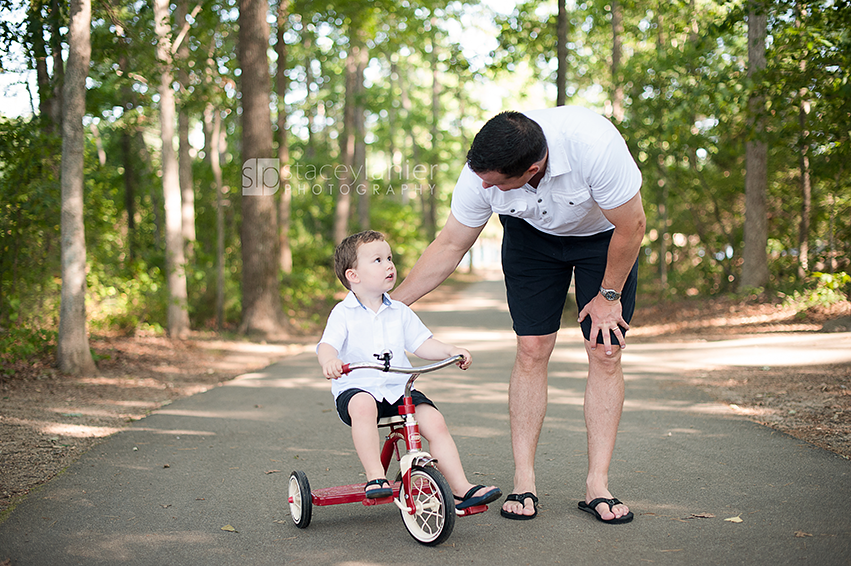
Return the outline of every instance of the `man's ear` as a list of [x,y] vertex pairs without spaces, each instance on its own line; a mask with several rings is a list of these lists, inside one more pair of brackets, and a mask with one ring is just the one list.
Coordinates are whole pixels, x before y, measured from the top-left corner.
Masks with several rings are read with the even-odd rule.
[[359,278],[357,273],[354,268],[349,268],[351,269],[346,270],[345,275],[350,284],[353,283],[359,283]]

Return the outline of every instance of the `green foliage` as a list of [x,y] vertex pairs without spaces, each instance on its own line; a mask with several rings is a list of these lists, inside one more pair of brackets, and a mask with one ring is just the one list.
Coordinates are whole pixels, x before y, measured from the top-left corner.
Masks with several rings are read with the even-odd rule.
[[810,288],[804,291],[796,291],[786,299],[786,304],[796,307],[800,311],[815,307],[826,307],[848,299],[851,281],[851,275],[843,272],[833,274],[829,273],[814,272],[808,282]]
[[7,366],[37,358],[43,358],[53,354],[56,344],[56,331],[41,329],[33,329],[25,327],[13,327],[7,330],[0,329],[0,364]]
[[59,249],[59,156],[61,152],[61,139],[49,132],[41,120],[6,119],[0,118],[0,326],[38,324],[51,324],[58,303]]
[[[802,281],[798,233],[803,200],[799,179],[802,154],[808,156],[813,190],[808,266],[821,272],[848,270],[851,253],[851,190],[846,169],[851,155],[851,34],[851,5],[827,0],[806,4],[781,0],[769,4],[768,68],[762,76],[748,77],[745,13],[742,6],[705,0],[654,5],[586,0],[568,5],[568,92],[572,102],[607,111],[618,87],[624,92],[625,116],[617,123],[641,169],[648,230],[641,258],[642,285],[662,296],[731,293],[741,272],[744,225],[744,143],[752,137],[745,106],[752,91],[764,94],[770,154],[768,191],[770,286],[766,291],[797,291],[801,303],[825,304],[848,290],[842,279]],[[429,197],[435,197],[438,228],[471,137],[491,112],[503,79],[511,102],[528,100],[555,79],[556,2],[520,2],[509,15],[495,18],[500,42],[489,70],[473,69],[465,51],[448,38],[465,5],[440,1],[328,3],[294,0],[286,25],[287,61],[272,61],[276,72],[286,73],[291,87],[285,97],[273,96],[273,108],[287,112],[291,167],[339,165],[345,96],[345,59],[355,36],[369,48],[368,74],[359,101],[365,110],[363,143],[376,192],[369,195],[367,226],[361,226],[359,207],[367,197],[353,196],[350,232],[369,227],[387,233],[401,275],[408,271],[427,244]],[[156,61],[151,6],[120,2],[93,6],[93,56],[87,92],[85,187],[89,323],[95,332],[162,332],[167,305]],[[220,116],[225,145],[221,153],[223,173],[225,327],[234,328],[241,318],[241,144],[237,58],[237,2],[203,4],[184,39],[190,55],[176,64],[190,77],[177,102],[188,114],[196,146],[192,153],[197,241],[190,246],[187,270],[190,317],[195,328],[213,327],[217,293],[217,199],[209,156],[212,116]],[[60,285],[60,138],[46,116],[34,119],[0,119],[0,327],[36,333],[57,328]],[[291,179],[293,273],[280,275],[285,314],[304,332],[318,328],[342,290],[331,267],[336,179],[329,174],[308,178],[304,173]],[[30,66],[51,55],[50,22],[68,17],[37,1],[21,25],[0,24],[0,43],[20,43]],[[616,73],[611,67],[613,7],[623,10],[622,57]],[[399,171],[416,166],[429,167],[427,179]],[[38,91],[53,92],[55,76]],[[21,334],[15,343],[40,343]],[[48,45],[36,46],[40,31]]]

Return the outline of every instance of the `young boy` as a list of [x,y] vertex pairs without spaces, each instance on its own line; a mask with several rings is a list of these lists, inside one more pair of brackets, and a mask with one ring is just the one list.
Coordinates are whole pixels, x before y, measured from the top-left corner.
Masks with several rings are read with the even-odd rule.
[[[378,418],[396,415],[403,398],[407,375],[362,369],[342,375],[343,362],[373,361],[375,355],[387,350],[391,351],[393,366],[411,367],[406,350],[424,359],[439,360],[461,354],[464,358],[457,363],[464,370],[471,365],[471,352],[437,341],[412,310],[401,302],[393,301],[387,294],[394,286],[397,274],[390,247],[380,232],[366,231],[347,237],[335,250],[335,272],[350,294],[332,310],[317,350],[318,359],[326,378],[331,380],[338,413],[342,421],[351,426],[354,445],[367,477],[365,495],[369,498],[390,497],[393,491],[381,463],[377,432]],[[438,466],[455,494],[458,509],[489,503],[502,496],[499,488],[472,484],[466,478],[456,446],[441,414],[427,397],[418,391],[411,391],[421,434],[429,441],[430,454],[438,460]]]

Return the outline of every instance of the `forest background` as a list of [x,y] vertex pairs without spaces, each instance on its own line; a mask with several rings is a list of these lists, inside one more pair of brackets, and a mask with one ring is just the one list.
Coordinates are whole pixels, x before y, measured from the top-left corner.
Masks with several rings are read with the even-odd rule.
[[[401,274],[406,273],[441,226],[470,140],[486,118],[502,110],[573,104],[589,107],[610,118],[623,134],[643,174],[648,228],[640,257],[641,294],[651,301],[703,301],[720,296],[806,308],[845,301],[849,291],[851,119],[851,4],[843,0],[708,1],[642,2],[607,0],[506,3],[419,1],[202,0],[0,1],[1,69],[33,74],[31,113],[0,117],[0,357],[5,373],[32,358],[55,354],[60,370],[71,375],[95,371],[87,335],[168,335],[181,340],[194,331],[224,331],[271,339],[317,331],[340,288],[331,268],[334,246],[344,235],[367,227],[387,233]],[[484,251],[463,262],[475,270]],[[499,241],[498,227],[483,236]]]

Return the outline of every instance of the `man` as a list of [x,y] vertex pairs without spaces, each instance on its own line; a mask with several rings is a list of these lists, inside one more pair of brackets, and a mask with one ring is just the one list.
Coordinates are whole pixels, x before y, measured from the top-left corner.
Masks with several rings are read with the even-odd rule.
[[454,190],[450,216],[439,234],[392,296],[409,305],[445,281],[477,239],[492,213],[498,213],[504,228],[502,259],[509,308],[517,338],[517,352],[509,383],[509,410],[515,471],[513,492],[505,500],[501,514],[510,519],[531,519],[537,515],[534,457],[547,406],[547,366],[553,350],[572,272],[576,274],[575,289],[589,366],[584,405],[588,442],[588,470],[585,499],[578,507],[611,524],[631,521],[634,514],[608,491],[608,473],[625,395],[620,351],[626,347],[624,336],[634,309],[637,273],[637,258],[646,224],[640,196],[641,175],[621,135],[609,121],[586,108],[560,107],[525,113],[504,112],[489,120],[475,137]]

